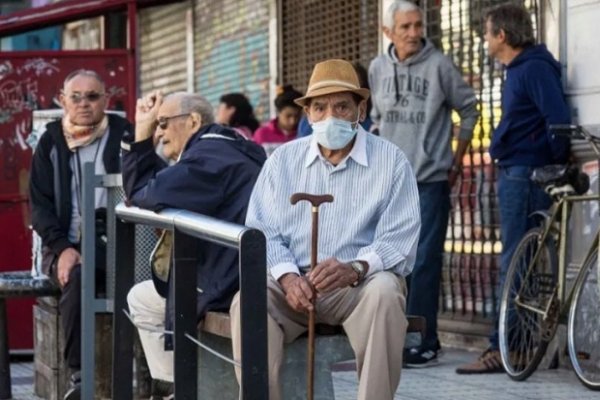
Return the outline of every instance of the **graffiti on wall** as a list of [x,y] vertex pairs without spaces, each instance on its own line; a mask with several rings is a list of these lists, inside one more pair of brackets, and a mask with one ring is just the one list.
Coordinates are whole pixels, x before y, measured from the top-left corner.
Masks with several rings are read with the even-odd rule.
[[199,92],[204,94],[213,104],[217,104],[219,97],[223,94],[233,92],[242,92],[246,94],[254,107],[257,117],[262,120],[267,119],[269,114],[269,74],[268,55],[263,51],[268,40],[266,33],[260,32],[255,34],[238,38],[226,38],[216,42],[199,68],[201,78],[198,82]]
[[241,92],[247,95],[259,120],[264,121],[268,119],[271,105],[269,101],[269,83],[270,79],[269,60],[269,42],[268,29],[269,7],[267,1],[235,1],[211,2],[204,0],[198,2],[197,8],[203,7],[197,25],[200,29],[196,36],[199,45],[196,57],[196,89],[215,105],[222,94],[233,92]]

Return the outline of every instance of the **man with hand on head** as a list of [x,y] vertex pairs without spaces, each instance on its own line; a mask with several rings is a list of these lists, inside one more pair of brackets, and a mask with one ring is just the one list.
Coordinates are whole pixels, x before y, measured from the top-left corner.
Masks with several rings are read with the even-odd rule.
[[[392,400],[399,383],[407,321],[405,314],[406,276],[412,270],[420,227],[417,185],[408,160],[395,145],[366,132],[358,123],[364,119],[369,90],[360,87],[358,77],[351,63],[343,60],[328,60],[315,65],[305,97],[297,98],[296,103],[303,108],[313,129],[313,135],[287,143],[276,149],[265,163],[251,197],[246,224],[264,232],[267,242],[267,263],[269,269],[267,287],[269,377],[270,400],[282,399],[280,379],[284,343],[290,343],[307,330],[308,310],[315,309],[317,323],[343,326],[356,356],[359,380],[358,399]],[[311,221],[309,209],[304,202],[293,207],[290,203],[291,194],[304,192],[315,195],[332,194],[335,202],[321,206],[319,226],[319,254],[315,270],[307,275],[311,251]],[[234,357],[239,361],[241,354],[240,310],[239,295],[235,296],[230,309]]]
[[[95,71],[80,69],[71,73],[66,77],[60,97],[60,102],[64,112],[63,118],[59,121],[49,123],[40,139],[33,156],[30,179],[30,197],[33,227],[43,240],[42,263],[44,272],[60,285],[62,292],[59,305],[65,342],[64,356],[70,371],[70,385],[65,399],[80,399],[81,338],[81,268],[87,267],[81,265],[81,223],[82,173],[84,163],[93,162],[96,174],[101,175],[120,172],[119,144],[124,134],[134,131],[131,124],[121,117],[105,114],[107,99],[104,81]],[[96,259],[97,283],[101,288],[106,267],[106,247],[99,236],[96,241]],[[96,189],[95,209],[106,211],[106,189]],[[97,211],[97,216],[103,215],[102,211]]]
[[[163,98],[159,91],[137,100],[135,134],[123,139],[123,179],[125,192],[131,204],[154,211],[166,208],[184,209],[233,223],[244,224],[250,194],[266,157],[263,148],[232,130],[214,123],[214,111],[206,99],[199,95],[184,93],[174,93]],[[152,280],[142,282],[133,287],[128,296],[128,303],[134,323],[138,326],[140,337],[154,382],[153,394],[163,396],[172,393],[173,369],[172,336],[162,334],[163,330],[172,330],[174,317],[167,303],[172,304],[173,294],[169,289],[169,263],[153,263]],[[203,241],[198,246],[197,286],[201,289],[197,299],[197,311],[199,320],[210,310],[227,310],[233,296],[238,289],[238,251]],[[170,261],[172,237],[164,234],[156,250]],[[169,167],[154,149],[160,142],[164,156],[175,163]]]

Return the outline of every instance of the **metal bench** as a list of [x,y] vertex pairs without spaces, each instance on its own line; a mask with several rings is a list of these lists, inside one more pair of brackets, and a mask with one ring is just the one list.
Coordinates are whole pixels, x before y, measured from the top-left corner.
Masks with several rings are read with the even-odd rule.
[[33,278],[30,271],[22,271],[6,272],[0,273],[0,400],[8,399],[12,398],[9,352],[8,343],[8,325],[5,300],[9,298],[21,298],[34,297],[57,296],[60,294],[60,289],[48,278]]

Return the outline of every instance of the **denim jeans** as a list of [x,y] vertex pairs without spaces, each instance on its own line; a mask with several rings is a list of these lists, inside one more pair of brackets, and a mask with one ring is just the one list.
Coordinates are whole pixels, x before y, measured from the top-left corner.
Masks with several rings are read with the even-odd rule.
[[421,228],[415,264],[413,271],[407,278],[408,292],[407,314],[422,316],[426,319],[426,334],[421,347],[427,350],[436,348],[438,338],[437,333],[437,317],[439,306],[440,286],[443,256],[443,247],[448,224],[450,205],[450,189],[447,181],[426,183],[418,183],[419,198],[420,202]]
[[[502,248],[500,263],[499,278],[497,290],[498,300],[497,314],[498,314],[500,298],[512,256],[519,242],[527,231],[535,226],[535,220],[530,216],[535,211],[548,209],[552,202],[550,197],[536,184],[529,180],[534,167],[524,166],[498,167],[498,194]],[[498,316],[496,316],[494,329],[490,338],[490,348],[495,350],[499,349],[498,328]]]

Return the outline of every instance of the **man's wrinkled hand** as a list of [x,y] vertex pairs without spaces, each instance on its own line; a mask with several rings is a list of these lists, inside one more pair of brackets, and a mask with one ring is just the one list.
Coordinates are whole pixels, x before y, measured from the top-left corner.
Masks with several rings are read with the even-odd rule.
[[135,125],[135,141],[137,142],[145,140],[153,136],[157,126],[158,110],[163,101],[163,94],[159,91],[153,91],[153,92],[137,100],[136,106]]
[[286,301],[294,311],[306,313],[314,309],[313,303],[312,302],[314,298],[314,293],[313,289],[306,278],[289,272],[279,279],[279,282],[283,289],[286,295]]
[[350,265],[339,261],[335,258],[329,258],[317,264],[314,269],[309,275],[309,281],[319,293],[326,293],[336,289],[346,287],[352,284],[358,279],[358,275]]
[[72,248],[67,248],[62,251],[59,257],[57,264],[57,278],[61,287],[64,287],[68,283],[70,274],[74,266],[81,263],[81,255],[76,249]]

